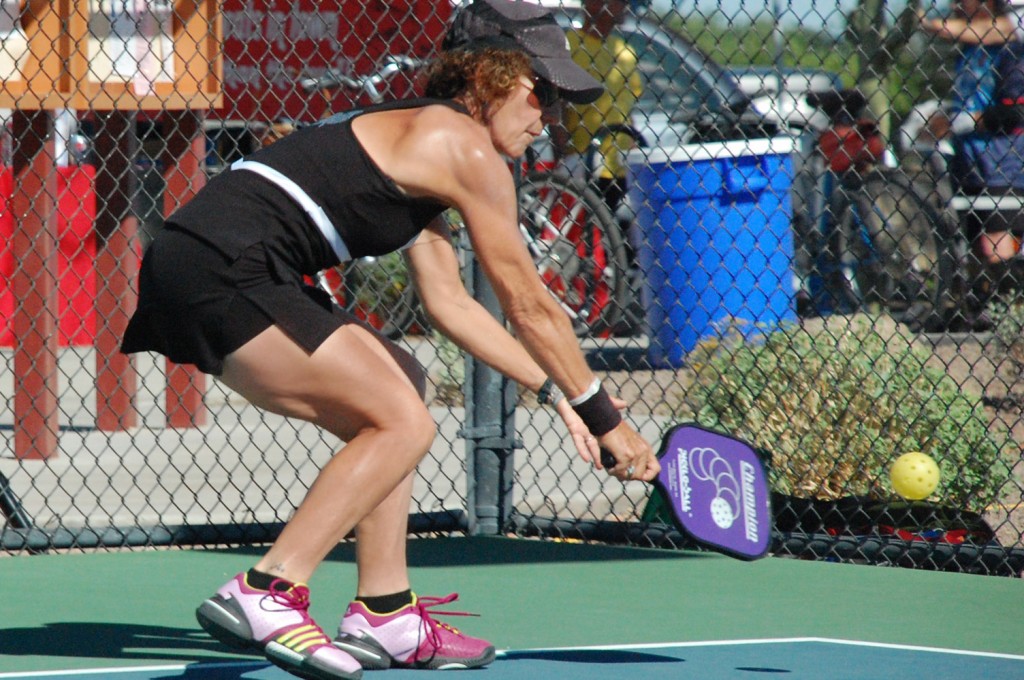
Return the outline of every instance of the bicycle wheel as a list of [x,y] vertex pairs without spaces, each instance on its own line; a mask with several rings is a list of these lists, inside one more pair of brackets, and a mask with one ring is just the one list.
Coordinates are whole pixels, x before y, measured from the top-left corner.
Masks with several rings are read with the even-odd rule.
[[361,258],[324,272],[321,278],[322,284],[334,297],[338,304],[372,326],[388,338],[395,339],[410,331],[419,321],[419,303],[412,286],[402,256],[398,253],[392,253],[384,256]]
[[956,256],[953,236],[955,228],[942,211],[936,208],[905,174],[888,169],[878,169],[860,177],[852,176],[844,179],[835,195],[835,224],[829,239],[829,251],[838,257],[848,300],[854,308],[879,307],[901,321],[918,325],[944,312],[949,303],[956,270]]
[[601,335],[613,329],[620,318],[626,302],[627,270],[626,253],[619,227],[602,199],[593,191],[581,183],[566,176],[541,171],[529,173],[519,189],[520,229],[543,281],[551,293],[570,317],[577,336]]

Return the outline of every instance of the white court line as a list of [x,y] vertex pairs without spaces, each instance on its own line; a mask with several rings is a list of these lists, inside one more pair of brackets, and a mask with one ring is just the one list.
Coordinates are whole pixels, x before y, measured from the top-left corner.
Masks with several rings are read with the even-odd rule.
[[895,644],[816,637],[800,637],[796,638],[779,638],[700,641],[669,643],[645,643],[618,645],[607,645],[576,647],[539,648],[524,650],[501,650],[498,655],[519,652],[599,650],[626,650],[723,646],[816,642],[843,645],[938,653],[966,656],[973,656],[1024,661],[1024,655],[1017,655],[1001,653],[964,650],[946,648]]
[[977,656],[989,658],[997,658],[1024,661],[1024,656],[1011,654],[952,649],[921,646],[905,645],[872,642],[843,640],[839,639],[820,638],[819,641],[834,644],[859,646],[939,653],[951,654],[965,656]]
[[[783,644],[788,643],[819,643],[935,653],[1023,661],[1024,656],[1011,654],[861,641],[814,637],[782,638],[698,641],[670,643],[648,643],[570,647],[535,648],[516,650],[498,650],[497,658],[519,652],[542,652],[632,650],[707,647],[717,646]],[[177,665],[122,667],[95,669],[0,673],[0,679],[14,679],[40,677],[88,675],[139,672],[159,672],[226,668],[259,666],[265,664],[270,667],[269,662],[254,661],[240,662],[205,663],[199,662]]]

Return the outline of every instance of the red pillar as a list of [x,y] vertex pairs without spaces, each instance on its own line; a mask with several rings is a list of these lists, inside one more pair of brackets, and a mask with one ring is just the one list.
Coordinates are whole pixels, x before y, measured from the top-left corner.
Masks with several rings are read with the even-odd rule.
[[[165,113],[163,117],[164,135],[167,145],[163,160],[165,182],[164,203],[164,214],[169,215],[192,198],[206,183],[204,164],[206,152],[201,112],[186,110]],[[207,412],[203,400],[206,389],[206,376],[193,366],[180,365],[167,361],[166,415],[168,425],[172,427],[189,427],[200,426],[206,423]]]
[[133,202],[138,183],[133,165],[139,149],[137,137],[135,112],[113,111],[97,115],[98,129],[95,143],[98,165],[96,178],[97,212],[96,222],[97,250],[95,273],[97,283],[95,348],[96,356],[97,428],[106,431],[123,430],[137,425],[138,416],[133,404],[137,389],[137,376],[132,358],[119,352],[120,343],[129,318],[137,304],[136,281],[139,264],[137,244],[138,220],[133,208]]
[[15,340],[14,368],[15,376],[14,417],[15,456],[20,459],[42,459],[57,456],[59,428],[58,413],[58,281],[57,172],[55,158],[54,117],[51,111],[16,111],[13,116],[13,158],[14,184],[11,205],[15,222],[12,250],[15,260],[13,283],[15,302],[13,325]]

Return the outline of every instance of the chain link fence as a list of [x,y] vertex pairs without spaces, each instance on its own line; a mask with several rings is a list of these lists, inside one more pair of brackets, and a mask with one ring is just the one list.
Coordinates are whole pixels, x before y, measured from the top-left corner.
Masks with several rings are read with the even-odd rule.
[[[616,71],[602,67],[617,104],[604,108],[573,155],[556,160],[549,137],[539,140],[520,173],[522,232],[545,282],[573,320],[592,368],[630,404],[628,419],[653,442],[676,422],[693,421],[741,436],[766,451],[773,491],[775,555],[1017,576],[1024,572],[1024,300],[1021,296],[1019,127],[990,125],[973,138],[957,115],[982,88],[998,99],[1000,54],[1013,52],[1018,16],[1012,12],[952,35],[956,22],[929,23],[950,8],[864,0],[836,3],[635,3],[617,28]],[[6,445],[0,455],[0,541],[6,554],[76,549],[263,543],[273,540],[339,443],[309,425],[258,412],[211,377],[155,356],[124,357],[116,348],[135,299],[135,274],[143,251],[169,214],[231,162],[301,125],[343,109],[416,93],[418,66],[434,54],[453,8],[444,2],[98,0],[63,3],[0,1],[0,99],[5,121],[0,169],[0,355],[0,429]],[[463,356],[429,328],[397,257],[357,262],[323,277],[338,299],[417,355],[431,377],[428,397],[440,434],[417,475],[409,532],[501,534],[680,548],[693,545],[658,514],[649,486],[610,479],[579,460],[552,411]],[[894,494],[887,470],[906,451],[923,451],[939,462],[942,482],[926,499],[906,502]],[[550,3],[567,31],[579,30],[586,17],[579,2]],[[489,294],[461,240],[468,284],[481,297]],[[991,172],[988,181],[957,170],[967,157]]]

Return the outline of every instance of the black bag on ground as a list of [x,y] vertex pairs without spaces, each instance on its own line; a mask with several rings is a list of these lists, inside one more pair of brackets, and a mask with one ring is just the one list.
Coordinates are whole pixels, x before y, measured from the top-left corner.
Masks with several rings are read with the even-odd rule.
[[893,537],[899,540],[911,540],[960,544],[988,545],[995,541],[995,532],[978,513],[921,501],[886,501],[858,496],[849,496],[834,500],[806,499],[775,493],[772,499],[775,517],[775,529],[780,532],[837,536],[866,536]]

